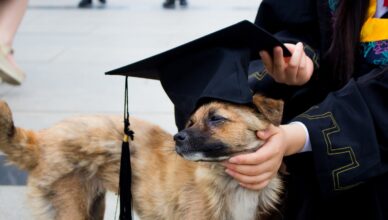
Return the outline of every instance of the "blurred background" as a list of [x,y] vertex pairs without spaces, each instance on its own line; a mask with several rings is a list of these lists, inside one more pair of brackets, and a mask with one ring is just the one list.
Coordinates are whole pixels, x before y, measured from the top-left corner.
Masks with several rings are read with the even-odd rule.
[[[27,11],[17,32],[14,44],[16,62],[25,72],[27,77],[21,86],[13,86],[0,82],[0,98],[8,103],[13,112],[15,124],[21,127],[37,130],[48,127],[66,117],[81,114],[122,114],[124,94],[124,77],[116,76],[105,76],[104,72],[148,57],[243,20],[253,21],[261,0],[188,0],[188,7],[180,7],[178,0],[174,9],[162,8],[163,0],[107,0],[105,5],[95,0],[89,8],[78,8],[78,0],[29,0]],[[173,107],[157,80],[129,79],[129,106],[131,117],[138,117],[155,123],[173,134],[176,130],[173,115]],[[11,166],[7,166],[3,156],[0,156],[0,219],[31,219],[26,200],[25,192],[26,174]],[[114,194],[109,194],[105,219],[114,219],[116,200]]]

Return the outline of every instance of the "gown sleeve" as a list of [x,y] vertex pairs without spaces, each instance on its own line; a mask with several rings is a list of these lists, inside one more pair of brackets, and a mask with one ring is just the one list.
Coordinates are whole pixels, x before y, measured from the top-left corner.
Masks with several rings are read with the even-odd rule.
[[388,67],[381,67],[375,69],[356,80],[352,79],[346,86],[339,90],[328,95],[323,102],[312,107],[304,113],[296,117],[294,120],[304,123],[309,131],[313,157],[318,181],[323,193],[333,193],[349,189],[369,180],[368,179],[376,177],[388,172]]

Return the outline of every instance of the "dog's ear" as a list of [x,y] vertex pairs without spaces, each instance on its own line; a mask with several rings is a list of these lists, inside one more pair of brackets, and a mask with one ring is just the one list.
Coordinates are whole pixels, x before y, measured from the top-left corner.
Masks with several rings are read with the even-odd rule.
[[0,143],[14,135],[15,129],[12,116],[12,113],[8,105],[5,101],[0,100]]
[[281,100],[279,100],[268,98],[260,94],[255,94],[253,97],[253,103],[262,114],[273,124],[277,126],[280,125],[282,117],[284,102]]

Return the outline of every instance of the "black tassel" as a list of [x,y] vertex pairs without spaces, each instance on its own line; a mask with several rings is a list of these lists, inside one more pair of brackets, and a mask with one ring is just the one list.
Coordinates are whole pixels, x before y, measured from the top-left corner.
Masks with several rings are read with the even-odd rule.
[[124,115],[124,137],[122,145],[121,161],[120,166],[119,190],[120,202],[120,220],[132,220],[132,203],[131,182],[131,176],[132,178],[131,167],[130,155],[129,136],[133,141],[134,136],[134,132],[129,129],[130,124],[129,122],[128,99],[128,77],[126,77],[125,84],[125,92]]

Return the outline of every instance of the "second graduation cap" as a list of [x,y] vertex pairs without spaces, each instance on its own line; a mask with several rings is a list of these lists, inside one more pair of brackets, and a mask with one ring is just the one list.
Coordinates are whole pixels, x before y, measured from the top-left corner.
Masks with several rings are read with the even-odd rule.
[[175,106],[176,124],[179,130],[183,129],[186,122],[191,114],[204,100],[215,99],[240,104],[247,104],[252,102],[252,95],[247,80],[247,75],[249,63],[252,59],[257,59],[260,50],[272,51],[273,47],[278,46],[282,46],[285,57],[290,55],[287,49],[275,38],[269,33],[248,21],[243,21],[167,51],[126,66],[107,72],[108,75],[121,75],[144,78],[160,80],[163,88]]

